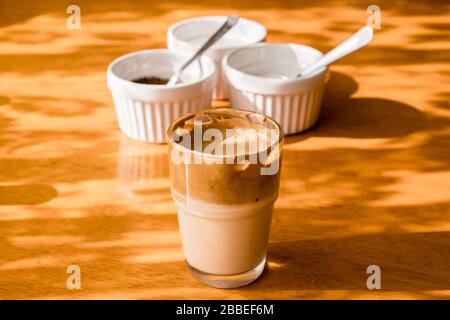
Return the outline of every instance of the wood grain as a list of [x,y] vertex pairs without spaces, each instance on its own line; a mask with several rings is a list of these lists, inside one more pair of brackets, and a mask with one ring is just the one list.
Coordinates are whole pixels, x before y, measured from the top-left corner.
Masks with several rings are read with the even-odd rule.
[[[333,66],[320,122],[309,132],[287,138],[279,199],[276,203],[268,253],[268,268],[260,279],[248,286],[237,290],[219,290],[206,287],[194,281],[184,266],[175,208],[169,193],[167,154],[166,145],[146,145],[126,138],[119,132],[111,99],[105,83],[105,69],[112,59],[129,51],[165,46],[165,31],[169,25],[181,19],[199,15],[236,13],[264,23],[269,29],[268,41],[305,43],[326,51],[365,24],[368,1],[343,2],[330,0],[259,2],[196,1],[196,5],[180,2],[101,1],[78,1],[82,14],[82,30],[66,30],[66,1],[34,1],[4,3],[0,14],[0,256],[0,299],[21,299],[195,298],[232,299],[395,299],[450,299],[450,188],[449,25],[448,5],[441,1],[376,1],[382,11],[382,29],[376,31],[374,43]],[[380,265],[382,273],[382,290],[368,290],[366,268],[372,264]],[[82,274],[82,290],[68,290],[66,268],[72,264],[80,265]]]

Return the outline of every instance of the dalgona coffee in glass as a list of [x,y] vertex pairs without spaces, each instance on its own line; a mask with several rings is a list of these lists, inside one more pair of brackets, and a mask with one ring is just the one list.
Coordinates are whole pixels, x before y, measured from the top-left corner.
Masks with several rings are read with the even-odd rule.
[[171,192],[178,209],[178,218],[184,254],[189,268],[196,279],[209,286],[221,288],[232,288],[242,286],[256,280],[264,269],[273,207],[278,196],[283,134],[281,127],[272,119],[260,114],[249,111],[225,108],[203,110],[183,116],[172,123],[168,131]]

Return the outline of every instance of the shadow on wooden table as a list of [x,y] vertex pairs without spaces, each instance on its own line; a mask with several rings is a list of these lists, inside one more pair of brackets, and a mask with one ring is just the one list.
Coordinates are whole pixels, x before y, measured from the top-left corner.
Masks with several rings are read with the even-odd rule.
[[[1,259],[0,294],[7,288],[6,297],[41,297],[76,294],[67,292],[65,267],[72,263],[82,264],[84,292],[98,298],[125,291],[124,297],[133,297],[133,291],[150,289],[143,297],[190,297],[201,290],[204,298],[228,292],[209,289],[194,282],[184,267],[175,212],[167,184],[167,154],[149,155],[121,141],[118,160],[115,119],[84,132],[60,126],[47,128],[45,123],[81,116],[94,124],[106,114],[93,114],[112,105],[104,83],[104,72],[111,59],[130,51],[165,45],[165,27],[190,15],[208,14],[214,10],[242,9],[239,13],[269,25],[269,41],[303,42],[325,50],[330,49],[338,32],[350,32],[358,26],[351,18],[331,19],[316,15],[318,5],[335,12],[336,16],[350,8],[360,10],[363,18],[368,1],[345,4],[334,0],[261,2],[256,0],[236,3],[205,0],[192,4],[181,1],[144,2],[140,1],[79,1],[85,25],[77,34],[65,29],[66,7],[57,0],[43,1],[33,0],[23,4],[11,3],[3,12],[0,26],[6,26],[1,41],[12,45],[13,51],[0,55],[0,70],[18,84],[42,76],[59,83],[59,93],[32,95],[25,91],[2,91],[0,104],[15,113],[0,115],[0,143],[10,155],[0,160],[0,178],[7,182],[3,204],[28,204],[17,220],[16,208],[7,206],[0,236]],[[269,266],[260,281],[236,291],[256,298],[269,292],[271,298],[282,297],[279,292],[299,289],[366,290],[367,266],[373,264],[381,266],[383,290],[449,290],[449,234],[448,195],[438,195],[440,173],[449,169],[448,152],[449,135],[437,131],[448,125],[448,121],[423,108],[387,99],[351,97],[359,86],[349,75],[333,72],[325,98],[321,121],[308,133],[286,138],[287,145],[313,137],[353,138],[351,147],[316,145],[314,150],[295,150],[295,144],[285,151],[279,205],[275,210],[271,242],[268,252]],[[365,49],[365,54],[351,56],[339,62],[345,66],[369,66],[367,80],[370,80],[370,67],[389,71],[392,65],[408,67],[442,64],[448,58],[442,49],[417,46],[417,42],[435,40],[449,29],[439,0],[418,3],[383,1],[377,3],[397,20],[390,25],[383,23],[384,34],[401,29],[407,22],[412,31],[400,43],[416,45],[399,48],[390,41],[383,41]],[[297,31],[290,27],[301,15],[313,23],[320,20],[325,25]],[[44,115],[40,129],[19,128],[22,113],[26,119]],[[448,94],[442,93],[430,98],[433,106],[448,110]],[[66,93],[65,87],[85,92],[91,85],[96,94],[81,98]],[[361,146],[361,142],[379,138],[390,138],[380,148]],[[143,176],[155,178],[147,189],[133,183]],[[418,23],[398,15],[420,14]],[[109,29],[110,24],[129,21],[132,25]],[[58,197],[47,206],[34,205],[48,202],[56,196],[55,184],[58,188]],[[431,179],[408,184],[410,175],[415,179]],[[132,196],[133,201],[124,201],[123,193]],[[77,87],[79,80],[87,78],[87,83]],[[28,52],[26,45],[33,45],[36,51]],[[19,181],[38,184],[13,185]],[[26,157],[28,147],[34,156]],[[114,14],[125,15],[120,21]],[[424,139],[414,139],[417,132]],[[116,192],[116,183],[123,188]],[[137,30],[147,24],[149,29]],[[57,31],[50,26],[62,26]],[[25,194],[35,195],[27,200]],[[404,199],[409,194],[418,196]]]
[[[303,134],[287,137],[286,144],[291,146],[285,149],[279,201],[281,207],[275,209],[272,232],[275,236],[269,247],[269,268],[260,281],[256,282],[250,289],[291,290],[366,290],[366,268],[371,264],[379,265],[382,271],[382,290],[398,291],[450,290],[450,279],[448,275],[450,268],[450,233],[442,232],[450,222],[450,218],[445,213],[449,204],[447,194],[437,186],[441,172],[449,171],[448,152],[449,135],[441,131],[449,125],[448,119],[424,113],[410,105],[390,100],[374,98],[353,98],[352,94],[359,88],[357,82],[345,74],[332,72],[324,102],[322,118],[313,129]],[[338,139],[335,146],[297,149],[295,144],[311,137],[357,138],[359,143],[343,146]],[[421,196],[426,192],[419,185],[407,180],[414,179],[427,179],[428,197]],[[378,146],[361,144],[360,139],[379,139],[386,139]],[[442,94],[434,101],[437,107],[446,108],[446,96]]]
[[[256,0],[236,1],[208,0],[200,0],[195,2],[183,0],[154,2],[130,1],[125,2],[117,0],[105,0],[93,2],[86,0],[80,0],[76,2],[82,9],[83,14],[87,14],[98,15],[104,13],[123,11],[133,11],[141,13],[143,15],[153,16],[165,13],[171,10],[195,9],[214,8],[218,10],[229,9],[239,10],[264,9],[274,9],[278,8],[289,9],[308,9],[322,6],[339,7],[341,2],[334,0],[318,0],[314,1],[308,0],[293,0],[271,1],[264,2]],[[24,21],[43,14],[65,14],[65,10],[68,4],[65,5],[58,0],[49,0],[44,2],[37,0],[30,0],[19,5],[16,3],[4,9],[5,15],[1,18],[0,26],[8,25]],[[396,13],[409,14],[442,14],[442,6],[446,0],[429,0],[425,2],[397,1],[393,2],[388,0],[378,0],[377,5],[386,10]],[[372,3],[368,1],[363,0],[346,3],[346,6],[360,9],[364,9]]]
[[24,185],[14,185],[0,186],[0,206],[7,205],[35,205],[44,203],[49,201],[57,196],[57,190],[53,186],[44,184],[28,184]]
[[250,289],[258,289],[263,288],[277,290],[289,289],[346,290],[367,290],[366,281],[368,277],[366,270],[369,265],[378,265],[381,269],[381,282],[382,290],[408,291],[431,290],[450,290],[450,280],[448,276],[450,268],[450,249],[448,245],[450,238],[450,232],[434,232],[430,233],[380,234],[363,236],[273,243],[268,247],[269,267],[261,279],[253,285]]
[[316,125],[306,132],[286,137],[285,143],[289,144],[304,140],[310,137],[334,137],[365,138],[400,138],[424,129],[437,130],[449,124],[447,119],[427,115],[410,105],[391,100],[375,98],[352,98],[352,94],[358,90],[358,83],[351,77],[341,72],[331,72],[330,77],[324,97],[320,119]]

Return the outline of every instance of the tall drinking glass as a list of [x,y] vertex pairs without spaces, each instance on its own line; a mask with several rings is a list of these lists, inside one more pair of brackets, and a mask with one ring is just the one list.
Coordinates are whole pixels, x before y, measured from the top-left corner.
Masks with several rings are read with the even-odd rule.
[[196,279],[209,286],[221,288],[234,288],[250,283],[259,277],[265,267],[267,247],[274,203],[278,197],[283,133],[280,125],[270,118],[257,113],[236,109],[220,108],[204,110],[181,117],[169,127],[168,136],[171,188],[171,192],[178,209],[178,218],[184,253],[188,267]]

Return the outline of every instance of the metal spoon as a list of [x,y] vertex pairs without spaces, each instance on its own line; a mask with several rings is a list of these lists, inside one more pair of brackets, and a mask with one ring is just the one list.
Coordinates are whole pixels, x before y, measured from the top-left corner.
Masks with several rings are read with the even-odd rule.
[[320,68],[328,65],[357,50],[363,47],[372,41],[373,37],[373,31],[371,27],[365,26],[358,31],[349,38],[337,46],[326,54],[321,58],[311,65],[307,67],[295,77],[303,77],[311,74]]
[[239,17],[236,15],[230,15],[225,23],[214,33],[196,53],[176,71],[171,77],[167,84],[168,85],[173,85],[177,83],[181,75],[185,68],[186,68],[216,42],[227,32],[239,21]]

